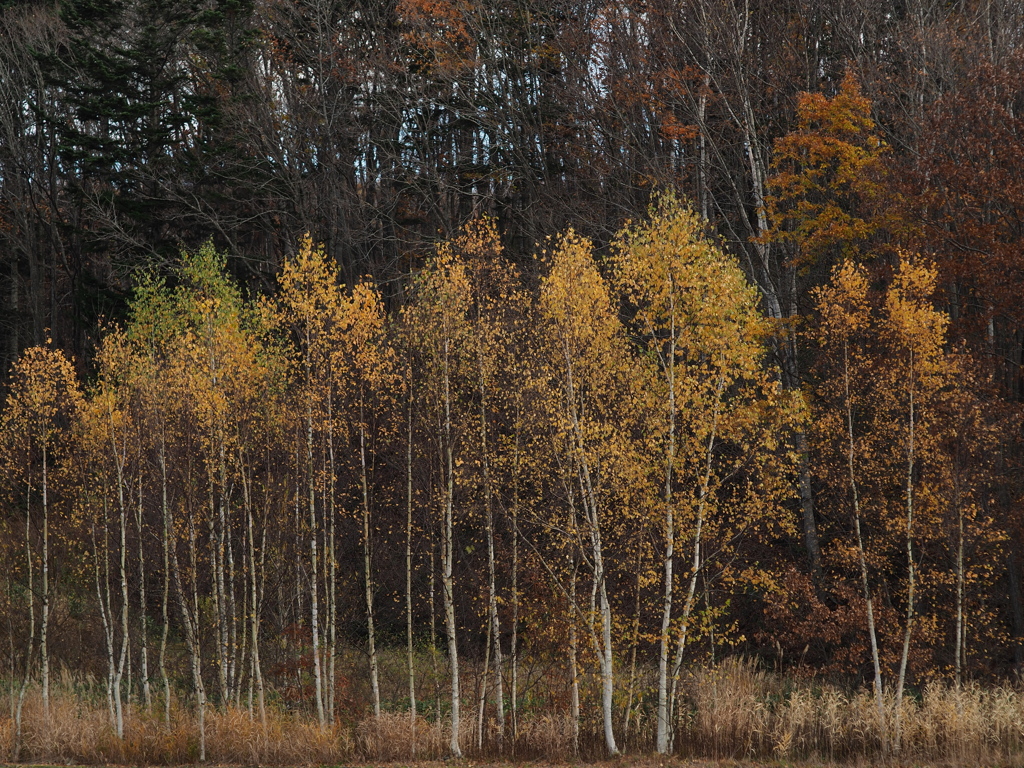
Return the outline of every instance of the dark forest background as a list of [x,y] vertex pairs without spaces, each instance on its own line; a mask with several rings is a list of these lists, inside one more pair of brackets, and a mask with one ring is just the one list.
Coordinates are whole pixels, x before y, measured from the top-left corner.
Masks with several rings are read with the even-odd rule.
[[799,92],[835,95],[846,72],[856,75],[885,148],[887,198],[872,204],[904,214],[903,243],[942,264],[942,302],[954,321],[954,332],[1001,367],[1001,390],[1014,401],[1020,398],[1020,141],[1021,7],[1012,1],[766,2],[712,0],[661,2],[344,2],[337,0],[4,2],[0,80],[0,244],[5,371],[24,347],[42,342],[47,332],[80,360],[88,359],[100,322],[123,317],[133,278],[141,271],[169,271],[181,252],[209,240],[228,253],[231,272],[251,291],[264,292],[303,232],[324,243],[348,282],[367,274],[386,286],[408,274],[432,245],[478,214],[494,215],[510,255],[526,259],[542,239],[571,225],[603,247],[627,218],[641,216],[653,189],[672,187],[692,202],[766,295],[766,310],[786,317],[808,309],[808,288],[824,278],[828,268],[787,271],[791,247],[759,242],[776,223],[763,216],[777,140],[797,128],[795,112]]

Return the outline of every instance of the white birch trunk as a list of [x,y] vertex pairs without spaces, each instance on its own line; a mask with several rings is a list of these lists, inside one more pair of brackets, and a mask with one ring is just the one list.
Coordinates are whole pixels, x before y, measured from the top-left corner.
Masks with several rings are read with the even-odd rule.
[[450,750],[452,756],[458,758],[462,756],[459,740],[460,720],[460,697],[459,666],[453,588],[454,543],[453,536],[454,470],[449,361],[449,339],[444,340],[443,378],[444,418],[445,486],[442,538],[442,595],[445,624],[448,642],[449,661],[451,668],[451,727]]
[[148,635],[146,623],[147,616],[146,591],[145,585],[147,577],[143,543],[143,496],[141,462],[141,455],[139,461],[139,471],[138,494],[135,519],[137,539],[137,559],[139,571],[139,634],[140,656],[140,671],[144,705],[147,713],[151,711],[152,704],[148,660]]
[[606,749],[611,756],[619,754],[614,734],[613,711],[614,670],[611,633],[612,625],[611,610],[607,595],[601,534],[598,495],[593,483],[582,427],[577,409],[572,360],[567,344],[563,350],[566,367],[566,404],[570,420],[581,493],[581,499],[588,528],[591,547],[591,563],[593,580],[591,603],[597,603],[601,625],[600,639],[596,635],[591,617],[591,637],[598,660],[601,677],[603,729]]
[[41,670],[43,712],[44,722],[48,725],[50,720],[49,673],[48,650],[49,608],[49,515],[48,492],[48,457],[47,446],[44,440],[42,448],[42,501],[43,513],[41,579],[41,613],[40,636]]
[[129,617],[127,559],[127,544],[126,540],[127,524],[127,512],[125,508],[119,467],[118,471],[119,493],[120,498],[119,521],[120,544],[119,549],[119,570],[121,597],[121,645],[114,684],[116,712],[116,731],[119,739],[123,739],[123,723],[122,682],[129,649]]
[[[674,712],[675,698],[687,641],[690,622],[696,598],[696,582],[704,566],[701,555],[703,529],[706,519],[707,500],[710,492],[710,485],[714,453],[717,440],[717,430],[725,384],[725,376],[720,376],[717,383],[712,425],[704,458],[704,473],[697,491],[697,507],[691,561],[691,570],[685,599],[680,618],[681,626],[679,635],[677,639],[669,699],[670,700],[667,720],[671,721]],[[671,734],[668,739],[671,745],[672,739]]]
[[327,560],[326,579],[326,597],[328,602],[327,673],[326,688],[326,716],[329,721],[334,722],[336,705],[335,698],[337,643],[337,571],[335,529],[337,512],[336,503],[336,472],[334,444],[333,387],[332,385],[327,397],[328,467],[328,504],[327,539],[325,556]]
[[[199,762],[205,762],[206,757],[205,720],[206,696],[202,676],[201,647],[199,633],[198,562],[195,525],[194,519],[187,520],[189,536],[189,556],[191,572],[190,593],[186,593],[178,558],[176,547],[171,546],[171,557],[176,589],[179,599],[189,655],[195,695],[199,743]],[[173,531],[173,521],[168,507],[169,526]]]
[[673,494],[674,469],[676,452],[676,411],[675,388],[676,338],[674,293],[670,298],[670,344],[668,356],[663,365],[668,378],[669,416],[668,447],[667,445],[664,495],[665,515],[665,544],[663,570],[663,598],[658,663],[658,697],[656,719],[656,753],[669,754],[669,724],[668,677],[669,636],[674,591],[673,566],[675,543],[675,524]]
[[413,494],[412,465],[412,443],[413,437],[412,420],[413,416],[412,407],[412,385],[410,368],[408,379],[408,399],[406,461],[406,512],[405,583],[407,662],[410,720],[413,757],[416,757],[417,748],[416,727],[417,715],[413,636],[412,573]]
[[[485,521],[488,552],[488,647],[485,656],[490,656],[490,639],[493,638],[494,648],[496,716],[498,727],[499,749],[504,738],[505,719],[503,682],[502,677],[503,663],[501,647],[500,624],[497,606],[496,570],[494,536],[493,503],[488,448],[488,435],[486,405],[486,392],[483,353],[479,350],[479,379],[482,464],[485,504]],[[480,728],[482,734],[483,712],[483,694],[486,689],[486,683],[481,687]]]
[[371,687],[374,717],[379,718],[381,714],[381,706],[374,618],[373,586],[371,564],[371,541],[370,506],[368,484],[368,471],[366,455],[365,438],[366,427],[363,405],[360,401],[360,460],[363,515],[362,514],[365,596],[368,627],[368,643]]
[[96,523],[95,518],[91,527],[94,567],[95,585],[104,637],[107,659],[106,689],[108,709],[111,724],[116,730],[117,720],[114,702],[115,657],[112,621],[110,610],[109,555],[106,507],[106,500],[104,499],[103,535],[104,539],[103,554],[103,567],[100,566],[100,548],[96,533]]
[[871,649],[874,674],[873,683],[879,728],[879,735],[884,751],[887,751],[887,741],[886,724],[881,673],[872,597],[869,581],[867,561],[861,524],[861,514],[855,463],[855,449],[850,381],[848,341],[843,340],[844,386],[844,403],[846,414],[848,449],[848,467],[858,552],[863,592],[866,604],[867,624]]
[[913,475],[915,460],[915,381],[914,354],[912,349],[910,353],[907,462],[905,483],[906,535],[905,541],[908,579],[905,626],[896,693],[895,733],[896,749],[901,748],[902,707],[913,622],[915,614],[915,597],[916,577],[913,554],[913,524],[914,516],[913,493]]

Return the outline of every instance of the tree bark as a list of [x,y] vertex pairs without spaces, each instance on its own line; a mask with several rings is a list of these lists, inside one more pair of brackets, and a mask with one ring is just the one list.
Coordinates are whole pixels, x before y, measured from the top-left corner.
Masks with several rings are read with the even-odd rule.
[[381,716],[381,706],[374,618],[373,583],[371,565],[371,544],[370,507],[368,483],[368,471],[365,446],[366,428],[363,404],[360,401],[360,423],[359,427],[361,484],[363,513],[362,518],[365,594],[365,601],[367,613],[368,643],[372,700],[375,719]]
[[42,697],[44,721],[49,726],[50,718],[49,673],[48,648],[49,611],[49,517],[48,488],[48,453],[45,439],[42,448],[42,499],[43,515],[42,538],[41,583],[41,613],[40,636],[41,670]]
[[901,748],[902,703],[908,663],[913,621],[915,616],[915,598],[916,576],[913,555],[913,525],[914,515],[913,492],[913,475],[915,460],[915,383],[914,354],[912,349],[910,355],[907,461],[905,485],[906,533],[905,541],[907,561],[907,590],[905,626],[896,693],[895,738],[897,751]]
[[453,534],[454,470],[449,360],[450,351],[447,337],[444,341],[443,357],[444,453],[445,485],[442,534],[442,595],[445,624],[448,642],[449,661],[451,668],[451,724],[450,751],[453,757],[460,758],[462,754],[459,741],[460,715],[460,695],[457,635],[454,606],[453,583],[454,545]]
[[412,464],[413,424],[413,397],[411,367],[407,377],[408,401],[406,459],[406,512],[405,583],[407,662],[408,688],[409,692],[410,726],[412,737],[412,752],[415,759],[417,750],[416,726],[417,716],[415,669],[414,665],[412,579],[413,491]]
[[844,338],[843,343],[844,384],[844,403],[846,414],[848,449],[848,467],[858,553],[863,591],[866,604],[867,624],[871,648],[874,673],[874,689],[879,725],[879,733],[883,748],[887,752],[887,738],[881,674],[877,639],[871,591],[869,584],[867,562],[861,525],[861,514],[855,465],[855,449],[849,367],[849,357],[848,342]]
[[170,728],[171,712],[171,693],[169,677],[167,672],[166,657],[170,623],[169,608],[169,599],[171,576],[171,559],[170,554],[172,533],[168,494],[166,451],[166,437],[164,425],[160,424],[161,510],[163,527],[162,532],[162,541],[164,576],[161,608],[162,618],[162,629],[158,664],[160,669],[164,694],[164,709],[165,725]]
[[669,754],[669,718],[668,677],[669,635],[674,592],[673,566],[675,543],[675,526],[673,492],[674,470],[676,454],[676,385],[675,378],[676,344],[675,304],[673,295],[671,301],[670,320],[669,353],[664,366],[668,381],[669,417],[668,443],[666,453],[664,494],[665,520],[665,545],[663,567],[663,594],[658,663],[658,696],[656,716],[656,753]]
[[146,587],[146,580],[147,576],[143,542],[143,495],[141,461],[141,455],[139,455],[139,466],[138,494],[135,519],[137,540],[137,557],[139,573],[139,634],[140,656],[140,670],[143,693],[143,700],[147,713],[151,711],[152,705],[149,674]]
[[[478,348],[479,365],[480,418],[481,446],[485,510],[485,522],[488,553],[488,618],[489,622],[488,639],[493,638],[494,650],[495,699],[498,728],[499,752],[503,746],[505,724],[504,695],[502,674],[503,670],[503,662],[501,646],[501,631],[497,605],[496,569],[494,534],[493,495],[490,471],[487,416],[487,404],[482,345]],[[483,701],[481,703],[481,731],[482,727]],[[482,691],[487,688],[484,684]]]

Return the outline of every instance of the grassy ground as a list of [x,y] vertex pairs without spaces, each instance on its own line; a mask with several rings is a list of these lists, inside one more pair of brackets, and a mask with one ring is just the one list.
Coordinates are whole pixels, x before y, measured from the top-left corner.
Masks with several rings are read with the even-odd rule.
[[[349,719],[322,728],[307,714],[271,707],[265,723],[245,708],[208,709],[205,719],[206,763],[216,765],[312,765],[495,766],[518,765],[559,766],[591,764],[620,768],[687,768],[699,766],[1024,766],[1024,693],[1014,687],[954,687],[936,684],[900,702],[900,730],[898,747],[895,734],[897,702],[887,699],[883,725],[869,691],[850,691],[816,682],[802,683],[760,671],[750,663],[732,661],[694,674],[684,682],[676,719],[675,758],[653,757],[653,721],[648,701],[631,710],[628,736],[622,721],[619,737],[627,756],[605,761],[596,708],[587,704],[578,750],[573,750],[572,721],[555,705],[522,713],[514,746],[508,736],[502,740],[492,719],[485,725],[481,744],[475,707],[466,706],[459,739],[467,759],[446,761],[451,727],[446,720],[411,719],[406,712],[385,713],[378,719],[349,712]],[[20,736],[9,712],[0,714],[0,760],[69,765],[185,765],[199,762],[198,722],[184,701],[175,703],[169,724],[160,709],[148,714],[135,703],[126,716],[123,740],[115,736],[105,698],[64,688],[53,695],[48,723],[37,690],[26,701]]]

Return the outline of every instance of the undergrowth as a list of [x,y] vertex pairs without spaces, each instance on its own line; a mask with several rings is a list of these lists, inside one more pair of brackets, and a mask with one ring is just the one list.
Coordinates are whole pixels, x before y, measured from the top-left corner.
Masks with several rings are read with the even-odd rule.
[[[854,764],[888,761],[970,765],[1021,764],[1024,753],[1024,692],[1015,687],[969,685],[959,689],[936,682],[900,702],[902,728],[898,736],[894,730],[897,701],[887,697],[883,724],[870,690],[853,691],[815,681],[798,681],[760,670],[751,661],[729,660],[713,668],[695,670],[680,682],[672,751],[689,758],[787,761],[791,760]],[[446,719],[390,710],[377,717],[356,715],[321,728],[308,714],[271,706],[264,722],[246,707],[211,708],[205,713],[207,761],[218,765],[299,765],[370,761],[433,760],[447,758],[451,723]],[[168,722],[160,705],[148,712],[134,700],[126,713],[123,739],[117,739],[106,702],[87,686],[65,682],[51,694],[49,719],[44,716],[39,689],[30,689],[25,702],[19,739],[12,710],[0,714],[0,760],[31,763],[170,765],[194,763],[198,760],[198,730],[195,712],[184,699],[173,700]],[[585,718],[579,723],[579,741],[574,745],[572,720],[557,708],[520,710],[515,728],[509,717],[503,731],[494,720],[493,707],[486,709],[484,727],[479,729],[478,713],[468,695],[460,735],[464,753],[471,758],[570,760],[603,758],[600,722]],[[624,705],[617,727],[629,753],[653,752],[654,714],[649,700],[638,697],[630,705],[628,731]]]

